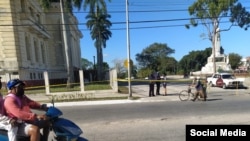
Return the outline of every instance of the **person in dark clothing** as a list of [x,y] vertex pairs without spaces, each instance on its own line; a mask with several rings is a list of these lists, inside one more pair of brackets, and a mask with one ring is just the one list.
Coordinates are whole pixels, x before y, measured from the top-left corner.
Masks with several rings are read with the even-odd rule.
[[[194,101],[198,98],[199,95],[201,98],[204,98],[203,87],[201,81],[200,83],[200,78],[196,78],[193,80],[193,84],[191,84],[195,87],[196,91],[194,95],[194,98],[191,100]],[[203,99],[203,101],[206,101],[206,99]]]
[[2,89],[2,82],[1,81],[2,77],[0,77],[0,89]]
[[152,73],[149,77],[149,97],[154,96],[155,96],[154,93],[154,88],[155,80],[154,82],[155,79],[153,74]]
[[163,84],[164,91],[164,95],[167,96],[167,84],[166,79],[167,81],[167,76],[165,72],[163,75],[163,81],[164,79],[162,86]]
[[157,72],[156,77],[156,95],[160,95],[160,84],[161,84],[160,80],[161,80],[159,72]]

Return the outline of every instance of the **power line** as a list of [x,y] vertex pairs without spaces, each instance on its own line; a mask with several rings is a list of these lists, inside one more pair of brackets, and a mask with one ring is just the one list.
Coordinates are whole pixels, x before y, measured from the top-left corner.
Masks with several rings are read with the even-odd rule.
[[[151,13],[166,12],[179,12],[188,11],[188,9],[167,9],[169,10],[165,9],[158,9],[156,10],[130,10],[129,13],[146,13],[150,12]],[[118,10],[114,11],[109,11],[108,13],[112,14],[113,13],[125,13],[125,11],[121,10],[116,11]],[[6,12],[0,11],[0,14],[8,14],[10,13],[19,14],[21,13],[13,12]],[[43,12],[41,13],[50,14],[61,14],[61,12]],[[84,13],[87,14],[90,12],[77,12],[75,11],[72,13],[76,14],[80,14]],[[33,14],[40,13],[42,12],[32,12]],[[30,12],[24,12],[22,13],[30,14]],[[245,7],[245,9],[250,9],[250,7]],[[66,13],[70,13],[68,12],[63,12]]]
[[[153,23],[161,23],[168,22],[183,21],[187,21],[191,19],[189,18],[184,18],[180,19],[171,19],[155,20],[137,21],[130,21],[130,24],[136,24]],[[179,12],[188,11],[185,9],[175,9],[169,10],[163,9],[165,10],[161,10],[157,9],[159,10],[132,10],[129,12],[134,13],[145,13],[150,12],[154,13],[163,12],[172,12],[170,11],[177,12],[175,11]],[[186,26],[184,25],[164,25],[158,26],[160,25],[153,25],[155,26],[150,26],[144,27],[146,26],[136,27],[131,27],[131,29],[136,29],[153,28],[160,28],[169,27],[182,26]],[[155,3],[155,0],[154,2],[140,3],[135,3],[134,1],[133,6],[140,6],[144,5],[146,7],[151,7],[151,4],[153,3],[156,5],[158,5],[158,3]],[[23,24],[9,25],[11,24],[1,25],[0,23],[0,26],[31,26],[36,24]],[[56,26],[61,25],[63,24],[41,24],[41,26]],[[113,25],[118,25],[120,24],[124,25],[126,24],[125,21],[123,22],[112,22]],[[86,25],[86,23],[80,23],[78,24],[66,24],[68,25],[72,25],[79,26]],[[125,11],[112,11],[115,13],[125,13]],[[176,4],[178,3],[172,3],[171,6],[176,5],[174,6],[181,4],[179,5],[183,5],[182,3]],[[48,14],[51,13],[62,13],[60,12],[44,12]],[[3,13],[13,13],[18,14],[14,12],[0,12],[0,14]],[[113,29],[111,27],[111,30],[118,30],[123,28],[119,28]],[[88,13],[86,12],[73,12],[76,13]],[[81,31],[84,30],[89,30],[87,29],[80,29]],[[49,31],[55,31],[53,30],[46,30]],[[163,5],[161,2],[159,5]],[[150,5],[147,5],[148,4]]]
[[[149,26],[134,27],[130,27],[130,29],[135,29],[133,30],[138,29],[143,29],[158,28],[164,28],[179,27],[185,27],[187,25],[192,25],[190,24],[174,24],[176,25],[172,24],[174,25],[163,25],[159,26],[161,25]],[[112,28],[109,30],[126,30],[125,26],[124,28]],[[78,29],[81,31],[89,31],[89,29]],[[226,23],[230,23],[229,21],[225,21],[223,22],[219,22],[223,24]],[[44,30],[47,31],[64,31],[62,30]],[[3,32],[13,32],[12,30],[10,31],[0,31]],[[71,30],[66,30],[69,31],[73,31]],[[20,31],[18,32],[22,32],[24,31]],[[31,25],[26,25],[29,26]]]

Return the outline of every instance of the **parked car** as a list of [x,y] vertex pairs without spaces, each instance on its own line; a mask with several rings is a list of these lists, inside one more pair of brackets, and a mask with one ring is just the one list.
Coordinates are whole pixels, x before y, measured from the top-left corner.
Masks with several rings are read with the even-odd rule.
[[243,85],[244,80],[239,78],[235,78],[235,76],[233,74],[229,73],[216,73],[214,74],[210,77],[207,78],[207,82],[211,87],[215,86],[217,87],[221,87],[225,89],[230,87],[235,88],[244,88],[244,83]]

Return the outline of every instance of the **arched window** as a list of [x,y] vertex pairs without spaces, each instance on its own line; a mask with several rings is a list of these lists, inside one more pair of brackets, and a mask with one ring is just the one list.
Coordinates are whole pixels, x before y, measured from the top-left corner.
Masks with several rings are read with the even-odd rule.
[[31,50],[30,43],[28,38],[26,35],[25,39],[25,43],[26,53],[27,60],[31,60],[31,53],[30,55]]

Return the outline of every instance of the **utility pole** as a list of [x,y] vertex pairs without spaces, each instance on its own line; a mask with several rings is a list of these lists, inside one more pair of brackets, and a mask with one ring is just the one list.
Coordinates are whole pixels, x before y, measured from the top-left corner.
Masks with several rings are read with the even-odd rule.
[[95,56],[93,56],[93,62],[94,60],[93,64],[94,62],[94,67],[93,67],[95,70]]
[[126,0],[126,29],[127,33],[126,31],[127,35],[127,54],[128,68],[127,67],[128,71],[128,82],[129,94],[128,99],[131,99],[132,97],[131,82],[131,68],[130,64],[131,66],[130,59],[130,42],[129,27],[129,21],[128,6],[128,0]]

